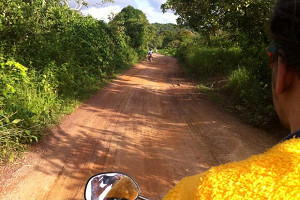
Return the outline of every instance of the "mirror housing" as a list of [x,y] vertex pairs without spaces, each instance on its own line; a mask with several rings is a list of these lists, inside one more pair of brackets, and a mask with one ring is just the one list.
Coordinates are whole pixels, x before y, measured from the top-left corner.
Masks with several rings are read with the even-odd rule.
[[137,184],[134,179],[127,175],[123,173],[114,172],[111,172],[107,173],[103,173],[92,176],[88,181],[85,188],[85,192],[84,194],[85,200],[136,200],[140,195],[140,190]]

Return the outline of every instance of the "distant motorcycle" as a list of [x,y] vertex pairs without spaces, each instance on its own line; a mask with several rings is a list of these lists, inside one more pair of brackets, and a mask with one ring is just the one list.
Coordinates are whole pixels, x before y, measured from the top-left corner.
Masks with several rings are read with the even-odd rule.
[[153,59],[153,54],[149,54],[148,57],[148,59],[151,63]]
[[92,176],[88,181],[85,188],[85,195],[84,193],[85,200],[135,200],[139,199],[144,200],[150,200],[140,195],[140,191],[139,187],[134,179],[127,175],[122,173],[114,172],[110,172],[108,173],[103,173]]

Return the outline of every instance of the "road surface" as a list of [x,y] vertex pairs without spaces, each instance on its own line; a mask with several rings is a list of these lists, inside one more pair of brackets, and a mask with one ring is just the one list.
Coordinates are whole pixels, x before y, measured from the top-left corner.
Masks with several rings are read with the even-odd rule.
[[254,154],[262,153],[268,148],[277,143],[278,139],[260,130],[255,129],[242,123],[231,114],[226,113],[222,108],[211,102],[187,80],[183,78],[182,73],[175,58],[155,54],[153,62],[142,61],[119,77],[80,106],[73,114],[64,117],[61,124],[51,130],[51,134],[44,140],[33,147],[17,164],[1,167],[0,190],[0,199],[11,200],[22,199],[26,200],[61,199],[66,200],[83,199],[85,184],[89,177],[100,172],[113,171],[123,172],[131,175],[139,184],[143,195],[153,200],[160,199],[183,177],[203,172],[213,166],[232,161],[244,159]]

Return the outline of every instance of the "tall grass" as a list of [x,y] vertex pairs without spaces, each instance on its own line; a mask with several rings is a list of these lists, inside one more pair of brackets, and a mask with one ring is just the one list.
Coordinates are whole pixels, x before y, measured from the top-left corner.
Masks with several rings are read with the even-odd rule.
[[250,93],[252,84],[251,85],[251,81],[252,81],[250,72],[246,69],[247,68],[242,67],[231,72],[228,84],[227,83],[227,87],[231,89],[233,97],[235,97],[238,99],[243,99],[248,95],[252,96],[251,95]]
[[7,161],[12,162],[18,155],[18,153],[24,150],[24,145],[20,145],[20,139],[23,140],[21,139],[27,136],[28,134],[21,129],[17,127],[17,125],[18,121],[7,122],[7,118],[1,115],[0,120],[0,162]]
[[272,103],[271,96],[271,84],[265,84],[264,82],[260,82],[255,75],[251,70],[244,67],[238,69],[231,72],[227,86],[222,90],[235,104],[234,109],[241,113],[241,114],[249,123],[254,125],[263,127],[267,127],[270,122],[276,120],[276,115],[274,107]]
[[[184,53],[179,53],[179,58],[184,61],[185,70],[190,74],[196,77],[206,78],[209,77],[221,75],[226,75],[230,73],[230,72],[238,67],[241,61],[241,50],[238,48],[232,48],[228,49],[222,48],[214,48],[200,47],[196,45],[189,48],[186,48]],[[182,59],[181,57],[180,55],[182,55]]]

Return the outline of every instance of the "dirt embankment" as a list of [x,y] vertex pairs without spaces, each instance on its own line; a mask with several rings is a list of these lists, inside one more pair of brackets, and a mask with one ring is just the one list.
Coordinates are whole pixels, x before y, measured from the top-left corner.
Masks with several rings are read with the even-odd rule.
[[139,183],[143,195],[153,200],[160,198],[183,177],[202,172],[213,166],[231,161],[240,160],[262,152],[277,143],[279,139],[243,124],[233,116],[227,113],[220,107],[210,102],[186,80],[182,78],[182,74],[176,60],[167,56],[155,55],[153,62],[143,61],[122,75],[79,107],[73,114],[65,117],[60,125],[51,130],[52,135],[32,148],[18,164],[1,167],[0,188],[0,199],[11,200],[22,199],[26,200],[31,199],[83,199],[85,184],[89,177],[99,172],[112,171],[124,172],[131,175]]

